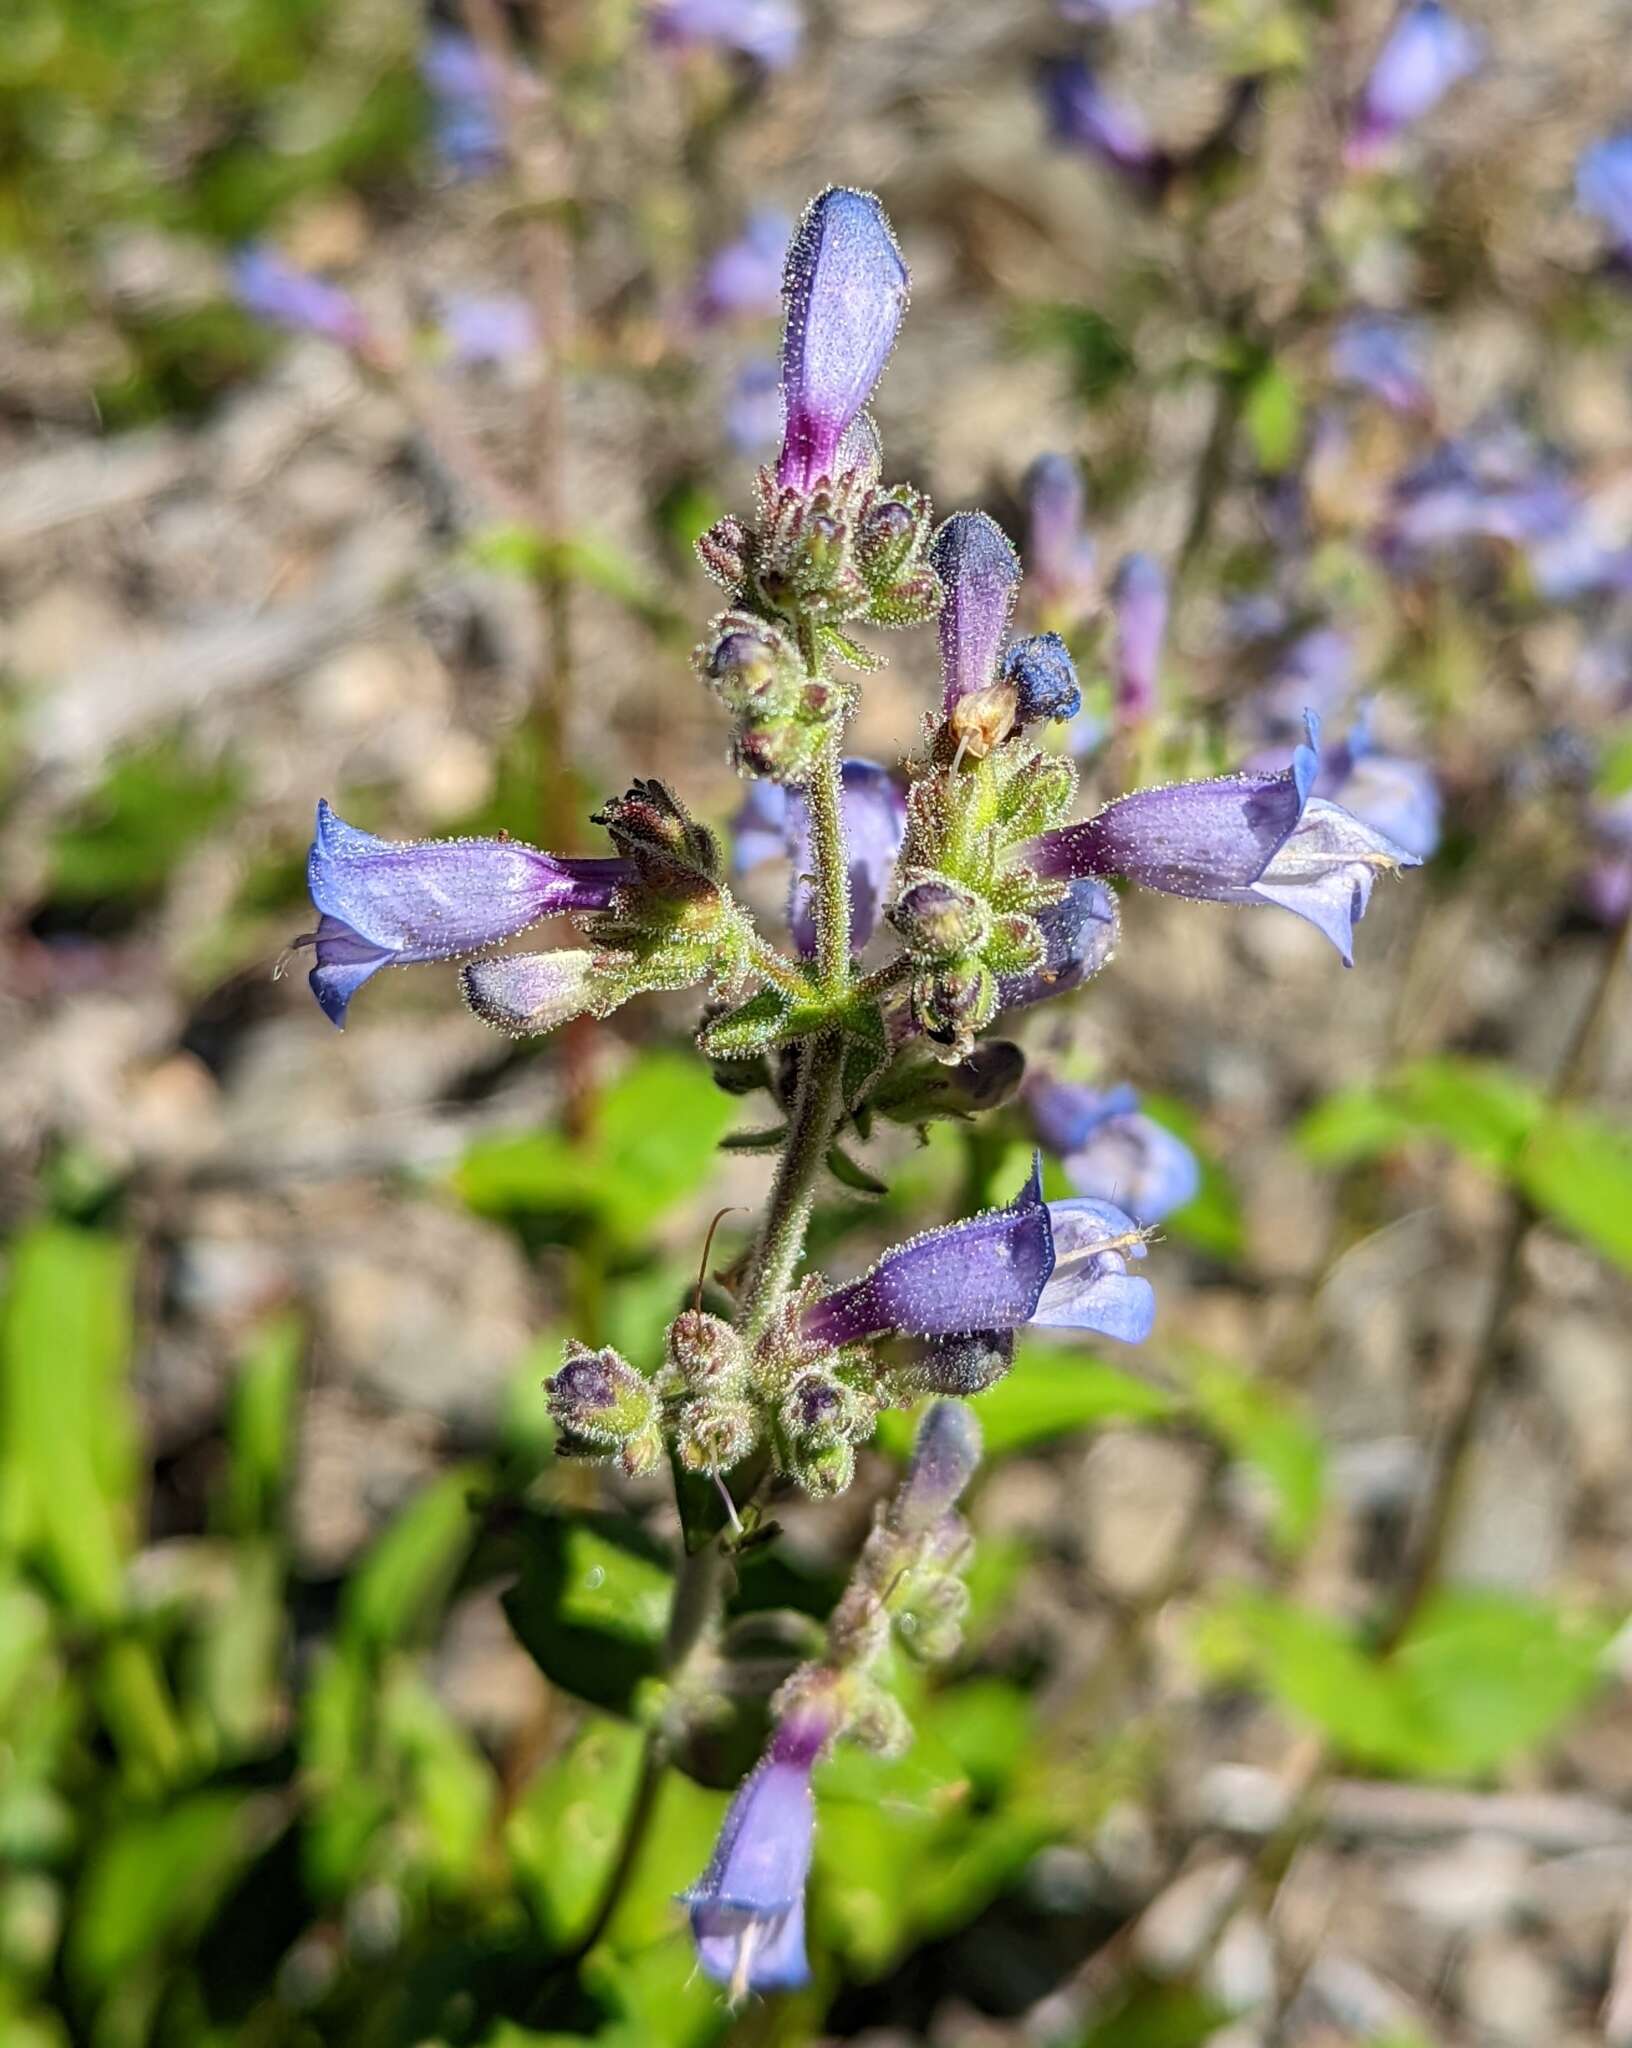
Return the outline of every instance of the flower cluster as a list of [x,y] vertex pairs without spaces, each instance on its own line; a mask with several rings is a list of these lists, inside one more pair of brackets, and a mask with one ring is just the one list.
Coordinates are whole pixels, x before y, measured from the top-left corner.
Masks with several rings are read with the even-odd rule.
[[[387,966],[454,961],[474,1013],[507,1032],[535,1034],[655,989],[701,990],[700,1047],[733,1094],[769,1096],[776,1120],[754,1139],[779,1157],[757,1242],[724,1277],[728,1313],[689,1307],[668,1325],[661,1357],[640,1362],[571,1342],[546,1392],[562,1453],[613,1459],[635,1478],[674,1464],[746,1494],[781,1481],[821,1498],[845,1489],[883,1408],[980,1392],[1013,1367],[1021,1329],[1085,1332],[1135,1345],[1152,1330],[1156,1293],[1142,1273],[1150,1227],[1196,1192],[1197,1163],[1123,1088],[1097,1092],[1027,1067],[999,1021],[1079,988],[1107,965],[1119,939],[1118,880],[1178,897],[1285,909],[1317,926],[1346,960],[1378,875],[1417,864],[1421,833],[1391,833],[1339,800],[1366,758],[1355,739],[1321,763],[1315,708],[1254,729],[1277,753],[1234,774],[1123,793],[1080,819],[1068,734],[1083,697],[1065,638],[1100,602],[1078,475],[1054,459],[1029,484],[1039,631],[1010,632],[1023,577],[1015,546],[985,512],[959,511],[937,526],[921,491],[885,482],[879,442],[865,411],[907,307],[908,271],[882,207],[870,194],[830,188],[805,211],[785,260],[780,456],[759,475],[755,520],[723,518],[699,542],[703,562],[728,593],[696,664],[729,721],[731,759],[752,786],[736,823],[733,861],[664,783],[641,780],[593,814],[609,843],[599,855],[555,855],[504,837],[393,843],[348,825],[323,803],[310,855],[312,992],[338,1026],[361,987]],[[968,1534],[954,1511],[979,1450],[971,1414],[952,1397],[929,1409],[903,1488],[878,1518],[820,1657],[793,1674],[774,1701],[775,1732],[688,1901],[703,1969],[739,1991],[798,1982],[813,1819],[811,1768],[840,1736],[893,1748],[907,1737],[887,1679],[895,1650],[941,1657],[957,1645]],[[1076,1192],[1046,1200],[1039,1157],[1012,1201],[899,1242],[849,1279],[802,1270],[805,1230],[823,1174],[865,1185],[851,1152],[877,1125],[968,1117],[1013,1098]],[[858,632],[938,620],[941,686],[911,759],[892,766],[843,754],[860,674],[882,665]],[[1117,712],[1124,724],[1148,721],[1156,705],[1170,587],[1157,561],[1133,555],[1112,583]],[[734,891],[738,877],[772,858],[788,864],[787,947],[765,935]],[[505,951],[535,924],[573,919],[577,943]]]

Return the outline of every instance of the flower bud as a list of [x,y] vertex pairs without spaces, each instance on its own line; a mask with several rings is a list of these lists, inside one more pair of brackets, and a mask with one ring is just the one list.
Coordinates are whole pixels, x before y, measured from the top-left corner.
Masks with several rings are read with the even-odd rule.
[[983,899],[973,891],[932,870],[920,870],[903,878],[904,885],[888,915],[914,959],[926,962],[949,962],[980,948],[990,931],[990,913]]
[[714,622],[714,639],[698,652],[699,665],[706,679],[713,684],[727,710],[736,714],[760,714],[781,709],[802,678],[804,669],[791,642],[778,628],[749,614],[738,612],[724,614]]
[[910,989],[913,1020],[932,1042],[949,1048],[956,1059],[966,1057],[973,1048],[973,1036],[990,1020],[995,1008],[995,978],[978,959],[964,958],[949,966],[914,975]]
[[831,187],[809,205],[790,244],[784,280],[786,315],[782,354],[785,431],[776,480],[783,486],[807,493],[821,477],[834,475],[846,433],[863,409],[891,351],[907,301],[908,275],[884,211],[874,195]]
[[850,1442],[870,1432],[876,1416],[876,1404],[870,1403],[854,1388],[821,1371],[807,1371],[796,1379],[782,1402],[780,1420],[788,1436],[801,1452],[825,1448],[840,1442]]
[[752,1451],[759,1431],[748,1403],[709,1393],[683,1403],[676,1420],[676,1440],[680,1460],[690,1470],[714,1473],[728,1471]]
[[930,546],[929,557],[945,591],[939,625],[943,679],[943,709],[949,716],[960,698],[989,687],[996,679],[999,657],[1021,576],[1019,559],[1007,536],[987,514],[957,513],[940,528]]
[[715,523],[696,541],[697,552],[708,574],[728,591],[740,591],[747,578],[752,555],[752,537],[742,520],[735,515],[728,514]]
[[657,1425],[657,1399],[651,1385],[612,1348],[593,1351],[569,1339],[560,1369],[544,1383],[549,1413],[567,1442],[563,1447],[620,1453],[626,1470],[635,1476],[654,1469],[662,1454],[662,1441]]
[[694,821],[662,781],[638,779],[622,797],[610,800],[591,819],[608,831],[621,853],[634,862],[638,879],[649,883],[653,869],[662,875],[674,870],[716,881],[720,872],[719,850],[713,832]]
[[825,728],[819,724],[802,724],[784,718],[776,721],[743,723],[733,735],[733,759],[740,772],[797,787],[809,781],[825,741]]
[[794,1480],[806,1494],[815,1499],[831,1499],[847,1491],[853,1480],[855,1469],[855,1449],[848,1441],[841,1441],[808,1450],[800,1449],[790,1457],[789,1471]]
[[667,1359],[684,1386],[693,1393],[735,1391],[745,1374],[746,1357],[742,1339],[726,1321],[700,1310],[685,1310],[675,1317],[666,1334]]
[[981,1451],[981,1430],[974,1413],[960,1401],[938,1400],[927,1410],[920,1423],[905,1476],[890,1509],[890,1524],[901,1533],[914,1533],[929,1529],[954,1509],[978,1467]]
[[957,1655],[970,1606],[970,1594],[967,1584],[947,1570],[925,1574],[914,1582],[894,1617],[896,1632],[904,1650],[916,1661],[927,1665],[945,1662]]
[[586,950],[560,950],[545,953],[496,955],[468,963],[460,972],[460,988],[469,1007],[483,1022],[517,1037],[547,1032],[594,1007],[597,989],[596,954]]

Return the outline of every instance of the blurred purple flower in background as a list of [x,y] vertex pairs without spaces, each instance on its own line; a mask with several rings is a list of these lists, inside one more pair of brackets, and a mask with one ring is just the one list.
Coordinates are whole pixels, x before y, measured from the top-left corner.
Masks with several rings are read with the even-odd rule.
[[1116,1204],[1143,1226],[1152,1227],[1196,1197],[1202,1180],[1195,1154],[1174,1134],[1139,1111],[1136,1091],[1125,1085],[1103,1091],[1034,1071],[1024,1084],[1023,1097],[1039,1144],[1060,1158],[1065,1175],[1079,1195]]
[[[862,951],[875,930],[906,828],[906,800],[896,782],[879,763],[852,757],[841,764],[841,794],[850,863],[851,939],[853,950]],[[739,875],[771,859],[786,858],[790,865],[789,927],[799,952],[813,957],[816,943],[814,900],[808,873],[811,863],[809,811],[803,791],[760,780],[752,784],[733,824],[734,866]]]
[[803,37],[803,13],[796,0],[659,0],[650,17],[651,36],[659,45],[679,50],[711,46],[742,55],[767,70],[786,69],[796,61]]
[[1297,748],[1291,765],[1279,774],[1260,771],[1134,791],[1082,823],[1056,829],[1031,842],[1026,852],[1033,871],[1055,879],[1122,874],[1142,886],[1177,896],[1249,906],[1272,905],[1304,917],[1327,937],[1347,964],[1352,964],[1353,925],[1363,917],[1377,873],[1420,865],[1417,857],[1327,799],[1311,796],[1319,770],[1318,721],[1308,719],[1308,741]]
[[1117,717],[1122,724],[1140,724],[1157,710],[1160,665],[1169,612],[1168,582],[1160,565],[1150,554],[1133,553],[1124,559],[1113,582],[1111,595],[1116,627],[1113,660]]
[[757,357],[742,364],[735,373],[724,404],[724,428],[731,447],[740,455],[761,460],[768,459],[778,446],[783,434],[783,406],[781,373],[774,359]]
[[1045,452],[1028,467],[1021,489],[1028,516],[1025,562],[1028,592],[1043,612],[1057,624],[1067,628],[1090,615],[1099,603],[1096,548],[1084,531],[1085,491],[1079,464],[1065,455]]
[[529,302],[517,295],[449,293],[441,301],[439,327],[452,359],[465,368],[500,365],[532,353],[538,345],[538,328]]
[[293,265],[268,243],[255,243],[240,248],[231,259],[231,283],[234,299],[252,317],[289,332],[316,335],[353,350],[368,348],[372,336],[364,315],[349,292]]
[[1026,1326],[1086,1329],[1136,1344],[1148,1336],[1154,1316],[1154,1295],[1148,1282],[1127,1274],[1127,1259],[1144,1257],[1143,1233],[1128,1215],[1109,1203],[1079,1199],[1043,1202],[1039,1159],[1026,1186],[1012,1204],[923,1234],[892,1249],[863,1277],[818,1299],[803,1315],[802,1328],[815,1341],[840,1346],[890,1332],[928,1337],[1011,1331]]
[[1625,264],[1632,264],[1632,128],[1615,134],[1589,147],[1579,159],[1575,176],[1576,203],[1583,211],[1597,219],[1608,231],[1619,259]]
[[1368,391],[1396,411],[1423,416],[1432,412],[1432,399],[1427,382],[1426,332],[1421,324],[1388,315],[1371,313],[1351,316],[1338,328],[1330,352],[1330,367],[1336,381]]
[[1429,113],[1450,89],[1479,69],[1485,57],[1485,39],[1435,0],[1422,0],[1399,15],[1387,36],[1363,90],[1345,152],[1350,166],[1363,169],[1375,163],[1395,137]]
[[420,73],[432,103],[432,140],[445,165],[457,177],[481,176],[497,169],[503,160],[504,144],[499,105],[502,81],[493,63],[467,34],[453,29],[433,28],[427,37],[420,54]]
[[908,298],[909,277],[884,209],[874,195],[831,186],[807,207],[789,248],[784,283],[786,317],[781,356],[785,424],[777,474],[780,485],[806,492],[836,469],[846,434],[862,413],[893,348]]
[[1579,497],[1561,464],[1520,430],[1499,420],[1439,444],[1394,483],[1388,510],[1375,537],[1378,550],[1392,569],[1409,569],[1439,553],[1478,538],[1524,547],[1566,534],[1578,515]]
[[553,914],[604,909],[629,873],[628,863],[618,858],[559,859],[516,841],[493,839],[386,841],[348,825],[322,800],[308,860],[308,889],[319,916],[310,986],[325,1014],[339,1027],[358,988],[383,967],[453,959],[485,951]]
[[1084,151],[1145,186],[1159,180],[1168,168],[1168,160],[1156,143],[1141,112],[1105,88],[1084,60],[1074,57],[1045,61],[1039,74],[1043,104],[1051,133],[1058,142]]
[[706,326],[770,316],[779,310],[789,241],[794,226],[785,213],[767,209],[750,214],[739,237],[715,250],[702,267],[694,295],[694,312],[699,323]]
[[733,1797],[707,1869],[681,1900],[688,1908],[699,1964],[709,1979],[729,1987],[734,1996],[795,1988],[809,1981],[804,1935],[804,1894],[813,1850],[815,1814],[810,1772],[833,1731],[825,1717],[803,1707],[778,1724],[766,1752]]
[[1605,925],[1617,925],[1632,912],[1632,791],[1617,797],[1595,799],[1587,806],[1586,819],[1592,858],[1581,878],[1581,896],[1588,913]]
[[1133,16],[1156,4],[1158,0],[1056,0],[1056,10],[1060,17],[1068,21],[1092,25]]

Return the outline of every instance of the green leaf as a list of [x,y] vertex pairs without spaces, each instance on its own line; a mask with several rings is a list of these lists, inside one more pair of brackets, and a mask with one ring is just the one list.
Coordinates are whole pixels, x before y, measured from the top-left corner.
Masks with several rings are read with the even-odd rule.
[[[1181,1411],[1181,1403],[1176,1396],[1073,1348],[1024,1341],[1018,1346],[1014,1369],[996,1385],[973,1400],[987,1458],[1004,1457],[1079,1431],[1114,1423],[1166,1421]],[[881,1416],[877,1439],[880,1447],[901,1458],[910,1450],[917,1417],[896,1409]]]
[[1412,1135],[1416,1127],[1404,1110],[1377,1087],[1360,1085],[1333,1093],[1306,1115],[1295,1133],[1298,1146],[1313,1163],[1336,1168],[1362,1163],[1394,1151]]
[[1269,1486],[1275,1503],[1272,1526],[1277,1542],[1288,1551],[1300,1550],[1312,1534],[1321,1509],[1324,1477],[1324,1451],[1317,1433],[1286,1392],[1246,1373],[1226,1360],[1194,1353],[1190,1358],[1191,1392],[1204,1422],[1238,1458],[1259,1473]]
[[231,1395],[228,1427],[231,1467],[228,1501],[231,1526],[239,1532],[274,1532],[280,1525],[289,1472],[303,1338],[301,1323],[294,1315],[279,1315],[257,1330],[243,1359]]
[[106,897],[137,898],[157,888],[190,847],[231,815],[241,795],[241,776],[231,764],[196,765],[185,742],[172,736],[119,757],[79,813],[58,832],[51,849],[51,892],[58,900],[83,903]]
[[342,1602],[341,1631],[350,1642],[375,1650],[399,1647],[427,1635],[436,1624],[477,1532],[469,1498],[483,1477],[481,1467],[468,1464],[451,1468],[414,1497],[377,1540],[346,1587]]
[[1269,475],[1281,475],[1295,463],[1301,446],[1303,430],[1303,401],[1298,386],[1283,365],[1271,361],[1253,378],[1244,399],[1242,420],[1259,468]]
[[1012,342],[1017,349],[1029,353],[1059,352],[1069,368],[1074,395],[1090,409],[1108,399],[1136,370],[1136,358],[1130,344],[1103,314],[1076,302],[1038,302],[1018,307],[1012,317]]
[[1583,1705],[1605,1676],[1603,1660],[1615,1630],[1599,1617],[1571,1614],[1551,1605],[1493,1591],[1465,1589],[1434,1594],[1399,1649],[1395,1660],[1411,1706],[1412,1748],[1405,1765],[1425,1775],[1478,1775],[1540,1747]]
[[857,1193],[881,1198],[889,1193],[888,1185],[834,1144],[825,1155],[825,1162],[830,1173],[844,1187]]
[[519,1640],[551,1681],[596,1705],[627,1714],[642,1683],[659,1675],[673,1580],[661,1551],[624,1520],[609,1516],[555,1517],[531,1511],[519,1528],[520,1568],[516,1584],[504,1595],[504,1606]]
[[679,1054],[658,1051],[635,1062],[601,1098],[596,1126],[582,1145],[573,1145],[553,1131],[481,1140],[468,1151],[454,1174],[454,1185],[468,1205],[486,1214],[558,1212],[581,1215],[603,1226],[621,1245],[642,1250],[649,1244],[652,1224],[668,1207],[702,1183],[709,1170],[713,1153],[735,1113],[733,1102],[714,1086],[705,1067]]
[[734,1009],[714,1019],[699,1033],[698,1045],[709,1058],[745,1059],[757,1056],[778,1041],[794,1009],[793,998],[781,989],[766,988]]
[[1517,1182],[1537,1208],[1582,1237],[1597,1250],[1626,1269],[1632,1269],[1632,1132],[1609,1124],[1582,1111],[1560,1109],[1543,1118],[1516,1161]]
[[452,1889],[461,1887],[476,1873],[489,1837],[497,1788],[493,1772],[475,1744],[416,1673],[400,1664],[391,1674],[382,1699],[382,1737],[404,1770],[408,1790],[401,1817],[411,1822],[417,1866]]
[[1632,792],[1632,724],[1614,733],[1606,742],[1599,765],[1595,788],[1600,797],[1611,800]]
[[1477,1777],[1543,1745],[1598,1684],[1613,1627],[1597,1617],[1579,1617],[1500,1593],[1465,1590],[1434,1595],[1390,1659],[1370,1655],[1336,1619],[1265,1595],[1241,1594],[1220,1604],[1204,1622],[1197,1644],[1204,1661],[1220,1674],[1254,1676],[1298,1716],[1315,1724],[1342,1753],[1365,1766],[1427,1777]]
[[239,1792],[214,1791],[195,1794],[158,1813],[126,1819],[100,1840],[83,1879],[70,1938],[70,1964],[77,1979],[90,1986],[107,1985],[129,1969],[154,1964],[163,1945],[184,1942],[199,1930],[254,1852],[260,1832],[260,1802]]
[[592,1714],[565,1754],[534,1774],[505,1826],[505,1842],[519,1887],[547,1939],[563,1949],[587,1923],[610,1872],[639,1775],[643,1736],[630,1722]]
[[106,1622],[120,1610],[122,1565],[132,1539],[137,1462],[125,1377],[130,1341],[130,1257],[126,1247],[110,1236],[41,1224],[15,1241],[5,1311],[0,1321],[0,1551],[29,1556],[43,1569],[73,1612]]
[[1185,1984],[1138,1977],[1118,1993],[1109,2008],[1098,2017],[1078,2044],[1078,2048],[1198,2048],[1228,2025],[1231,2011],[1205,1992]]

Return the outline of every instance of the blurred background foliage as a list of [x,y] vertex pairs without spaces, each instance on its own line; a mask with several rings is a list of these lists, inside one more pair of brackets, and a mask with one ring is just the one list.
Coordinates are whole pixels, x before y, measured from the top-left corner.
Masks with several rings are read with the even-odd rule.
[[[1091,2048],[1632,2040],[1626,1916],[1632,1146],[1625,1004],[1583,874],[1627,852],[1605,817],[1632,781],[1625,582],[1557,593],[1520,548],[1385,561],[1372,531],[1431,438],[1510,409],[1625,523],[1632,301],[1560,197],[1574,152],[1626,111],[1618,10],[1482,10],[1498,82],[1395,175],[1343,185],[1336,126],[1387,10],[1216,0],[1129,25],[1125,69],[1196,161],[1160,196],[1051,148],[1033,109],[1035,60],[1112,34],[1095,10],[812,7],[801,63],[775,76],[736,50],[655,51],[632,5],[490,10],[526,66],[507,173],[450,156],[424,62],[436,21],[405,0],[11,0],[0,42],[0,420],[14,481],[0,536],[8,624],[0,673],[0,2036],[7,2048],[867,2041]],[[1199,1152],[1202,1186],[1152,1251],[1164,1321],[1139,1366],[1036,1343],[983,1399],[974,1625],[950,1675],[904,1678],[917,1742],[897,1763],[844,1752],[822,1768],[810,1990],[733,2016],[694,1968],[678,1907],[763,1729],[763,1689],[837,1595],[865,1517],[786,1506],[784,1542],[746,1555],[730,1618],[743,1697],[661,1790],[659,1814],[610,1922],[598,1926],[655,1701],[675,1534],[665,1499],[555,1458],[538,1388],[569,1332],[651,1363],[719,1202],[754,1203],[765,1162],[719,1148],[753,1121],[689,1050],[682,1004],[597,1046],[495,1051],[438,985],[384,989],[342,1046],[270,963],[297,931],[310,799],[384,831],[509,829],[560,848],[614,780],[662,766],[724,820],[734,795],[685,655],[708,606],[688,548],[763,453],[735,403],[775,329],[766,305],[718,328],[696,315],[694,275],[767,190],[786,207],[832,176],[879,183],[920,270],[921,302],[883,401],[903,470],[1018,523],[1024,462],[1054,444],[1084,460],[1106,539],[1161,547],[1181,578],[1166,720],[1139,740],[1148,773],[1196,773],[1240,757],[1252,640],[1231,637],[1232,603],[1273,598],[1272,640],[1336,619],[1447,795],[1445,841],[1415,900],[1373,913],[1353,983],[1278,934],[1199,932],[1182,906],[1130,906],[1126,985],[1034,1035],[1062,1067],[1143,1084],[1145,1109]],[[883,1192],[833,1187],[813,1247],[833,1265],[1016,1185],[1031,1135],[1014,1109],[993,1128],[892,1135],[867,1157]],[[1442,323],[1439,419],[1361,412],[1327,367],[1332,322],[1368,295]],[[388,347],[290,341],[233,295],[234,253],[265,240],[358,298]],[[1389,1633],[1392,1587],[1465,1373],[1485,1371],[1461,1501],[1405,1628]],[[524,295],[534,346],[461,362],[447,294]],[[910,744],[927,658],[908,649],[866,713],[868,747]],[[861,1492],[876,1498],[911,1431],[888,1416]],[[1078,649],[1103,705],[1107,646],[1095,621]]]

